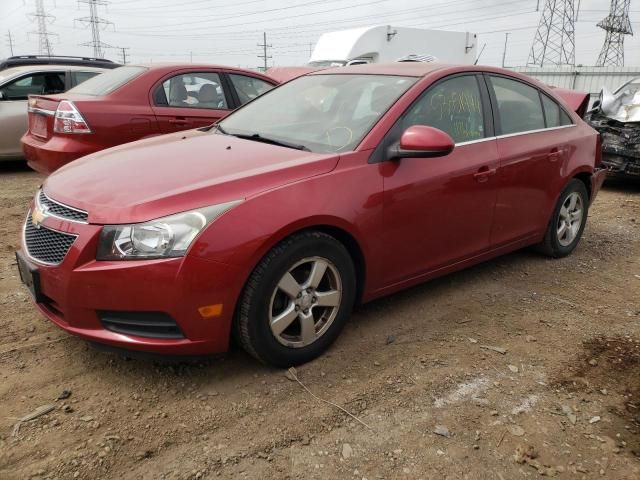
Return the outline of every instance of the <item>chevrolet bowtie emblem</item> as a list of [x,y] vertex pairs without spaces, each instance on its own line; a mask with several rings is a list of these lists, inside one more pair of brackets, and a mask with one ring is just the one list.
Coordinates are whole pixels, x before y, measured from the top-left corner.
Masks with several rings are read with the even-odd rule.
[[36,205],[32,213],[32,223],[35,228],[39,229],[41,225],[48,215],[47,212],[48,208],[45,206]]

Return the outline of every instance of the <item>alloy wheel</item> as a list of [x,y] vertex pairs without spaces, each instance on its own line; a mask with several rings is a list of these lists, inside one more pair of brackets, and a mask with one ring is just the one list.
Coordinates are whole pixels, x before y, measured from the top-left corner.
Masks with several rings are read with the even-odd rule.
[[559,212],[557,227],[557,238],[560,245],[567,248],[575,239],[580,231],[583,222],[584,210],[583,201],[581,195],[577,192],[573,192],[567,196]]
[[326,333],[338,314],[342,298],[342,282],[340,274],[335,265],[325,258],[315,256],[302,259],[291,267],[283,276],[278,283],[271,297],[269,309],[271,331],[278,342],[288,347],[299,348],[310,345]]

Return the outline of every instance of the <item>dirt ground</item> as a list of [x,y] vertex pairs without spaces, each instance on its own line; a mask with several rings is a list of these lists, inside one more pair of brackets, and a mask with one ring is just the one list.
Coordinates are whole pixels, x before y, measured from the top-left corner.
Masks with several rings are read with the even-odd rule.
[[[262,479],[510,479],[534,477],[640,479],[640,184],[614,183],[606,185],[594,205],[582,243],[572,257],[551,261],[528,251],[515,253],[361,307],[331,350],[321,358],[297,369],[297,377],[309,390],[285,376],[285,372],[262,366],[240,351],[207,362],[167,365],[96,352],[80,339],[68,335],[36,314],[26,289],[19,284],[13,255],[28,202],[42,178],[15,164],[0,170],[0,479],[52,478],[184,479],[235,478]],[[55,409],[14,429],[17,420],[44,405],[53,405]],[[356,419],[311,394],[347,409]]]

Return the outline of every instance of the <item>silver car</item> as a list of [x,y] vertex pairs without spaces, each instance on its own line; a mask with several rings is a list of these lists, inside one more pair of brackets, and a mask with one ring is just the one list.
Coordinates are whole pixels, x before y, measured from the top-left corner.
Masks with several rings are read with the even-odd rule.
[[20,142],[21,137],[28,129],[27,101],[30,94],[51,94],[62,93],[86,80],[108,70],[87,66],[47,65],[27,65],[8,68],[0,71],[0,161],[23,158]]

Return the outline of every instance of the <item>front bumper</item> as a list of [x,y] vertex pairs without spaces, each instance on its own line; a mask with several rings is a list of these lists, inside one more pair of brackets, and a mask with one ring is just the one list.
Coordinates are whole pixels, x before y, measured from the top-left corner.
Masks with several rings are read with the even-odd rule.
[[29,166],[33,169],[44,174],[49,174],[74,160],[98,151],[104,147],[97,146],[87,141],[87,137],[82,135],[54,136],[47,140],[37,138],[28,132],[23,135],[21,140],[22,150]]
[[[225,352],[228,348],[231,326],[236,300],[242,287],[242,272],[236,267],[191,256],[159,260],[95,261],[95,255],[101,226],[71,222],[48,217],[42,226],[78,235],[62,262],[56,266],[42,264],[27,255],[23,238],[23,251],[30,265],[37,268],[41,301],[35,304],[44,316],[66,331],[91,341],[121,348],[151,353],[178,355],[199,355]],[[99,311],[118,312],[162,312],[174,319],[183,334],[183,338],[154,338],[118,333],[107,329],[100,320]],[[221,315],[203,319],[198,310],[201,306],[223,304]]]

